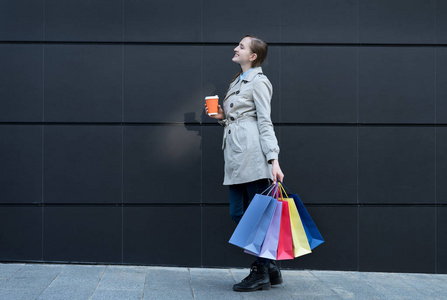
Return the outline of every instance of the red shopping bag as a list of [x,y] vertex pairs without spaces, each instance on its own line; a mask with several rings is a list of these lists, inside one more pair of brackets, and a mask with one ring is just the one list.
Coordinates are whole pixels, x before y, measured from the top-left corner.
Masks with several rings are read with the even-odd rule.
[[279,236],[277,254],[277,260],[294,259],[292,234],[291,225],[290,219],[289,206],[287,201],[281,201],[282,203],[281,219]]

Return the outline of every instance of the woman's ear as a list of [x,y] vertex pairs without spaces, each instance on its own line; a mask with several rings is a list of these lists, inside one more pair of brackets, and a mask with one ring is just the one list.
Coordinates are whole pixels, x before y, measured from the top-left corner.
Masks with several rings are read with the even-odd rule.
[[255,53],[251,54],[251,55],[249,59],[249,61],[255,61],[257,59],[257,55],[258,54]]

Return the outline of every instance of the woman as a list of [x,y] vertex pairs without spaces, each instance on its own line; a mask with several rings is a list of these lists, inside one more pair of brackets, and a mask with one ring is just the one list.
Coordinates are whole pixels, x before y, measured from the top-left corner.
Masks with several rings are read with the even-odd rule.
[[[216,119],[225,127],[222,147],[224,151],[225,169],[224,185],[229,185],[230,205],[230,216],[238,224],[250,201],[256,193],[261,193],[271,185],[271,179],[275,183],[283,180],[284,176],[280,168],[278,160],[279,149],[270,115],[271,108],[270,103],[272,96],[272,86],[269,80],[262,72],[261,64],[267,56],[268,47],[266,42],[256,37],[247,35],[240,42],[234,50],[235,54],[232,60],[240,65],[241,69],[231,83],[223,102],[224,109],[219,105],[218,114],[210,116]],[[252,291],[262,289],[270,289],[271,285],[282,284],[281,273],[275,262],[262,258],[258,258],[252,265],[250,275],[232,288],[236,291]],[[206,114],[208,112],[205,104]]]

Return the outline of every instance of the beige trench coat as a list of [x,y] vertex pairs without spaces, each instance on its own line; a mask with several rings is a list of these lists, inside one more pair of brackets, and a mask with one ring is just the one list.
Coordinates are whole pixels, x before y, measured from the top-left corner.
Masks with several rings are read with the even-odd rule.
[[238,82],[238,79],[231,83],[229,89],[223,102],[223,108],[225,115],[225,119],[219,122],[224,128],[222,148],[224,152],[225,169],[224,185],[240,184],[266,178],[274,179],[272,176],[271,165],[267,162],[273,159],[278,159],[279,148],[270,115],[271,111],[272,86],[267,77],[263,75],[261,67],[256,67],[247,74],[243,80]]

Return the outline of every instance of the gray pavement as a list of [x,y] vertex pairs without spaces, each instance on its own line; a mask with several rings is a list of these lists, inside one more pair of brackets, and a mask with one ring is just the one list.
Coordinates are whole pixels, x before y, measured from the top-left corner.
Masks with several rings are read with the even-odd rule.
[[109,300],[140,299],[275,299],[447,299],[447,275],[386,273],[347,272],[333,271],[297,271],[283,270],[284,283],[269,290],[244,293],[232,292],[232,286],[248,274],[248,269],[175,268],[169,267],[97,265],[31,264],[0,264],[0,300],[32,299],[47,300],[105,299]]

